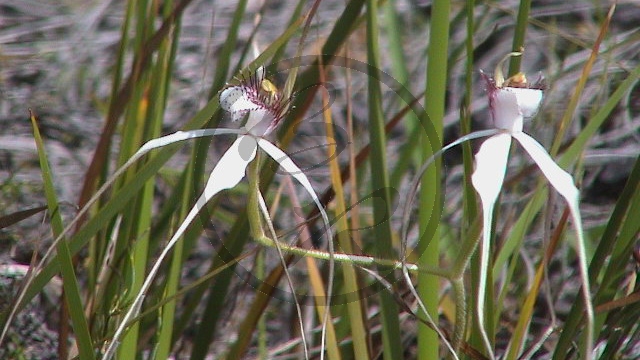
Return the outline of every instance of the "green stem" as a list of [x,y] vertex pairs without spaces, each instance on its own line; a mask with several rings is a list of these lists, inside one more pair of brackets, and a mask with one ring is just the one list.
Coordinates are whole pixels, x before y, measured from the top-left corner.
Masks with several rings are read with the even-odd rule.
[[[335,253],[332,258],[338,263],[343,263],[355,265],[363,267],[381,266],[397,270],[401,269],[405,267],[412,272],[429,274],[447,279],[451,279],[451,273],[447,269],[443,269],[439,267],[428,266],[426,267],[411,263],[402,263],[401,261],[386,259],[382,259],[371,256],[340,253]],[[322,260],[330,260],[332,255],[328,252],[297,247],[280,242],[276,245],[275,240],[263,234],[262,236],[254,238],[257,242],[264,246],[275,248],[278,247],[285,253],[301,256],[306,256]],[[250,219],[253,215],[249,214]]]
[[459,353],[460,347],[462,343],[466,329],[466,321],[467,317],[466,308],[466,295],[463,278],[461,276],[460,278],[452,279],[451,282],[454,291],[456,311],[456,319],[452,343],[453,348],[456,353]]
[[248,166],[247,176],[249,184],[247,207],[247,214],[249,222],[251,235],[255,239],[259,239],[265,237],[264,231],[262,226],[261,217],[258,200],[258,195],[260,191],[259,184],[259,180],[260,176],[259,171],[260,155],[260,151],[258,151],[255,158]]
[[252,237],[259,243],[264,246],[275,248],[279,247],[283,252],[300,256],[306,256],[322,260],[335,260],[336,262],[356,265],[364,267],[377,266],[383,266],[396,270],[405,267],[412,272],[426,273],[444,278],[450,278],[450,272],[446,269],[436,266],[418,266],[417,264],[405,263],[395,260],[377,258],[372,256],[337,253],[332,254],[328,252],[317,250],[297,247],[281,242],[275,243],[277,241],[265,235],[262,225],[258,200],[259,182],[258,169],[259,171],[259,158],[260,152],[258,152],[254,161],[249,164],[247,175],[249,183],[247,211]]

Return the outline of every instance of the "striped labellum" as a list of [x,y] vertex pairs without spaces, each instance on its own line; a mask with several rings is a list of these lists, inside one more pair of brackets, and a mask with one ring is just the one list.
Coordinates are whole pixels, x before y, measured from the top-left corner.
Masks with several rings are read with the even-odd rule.
[[257,136],[261,136],[269,134],[280,122],[288,110],[290,101],[289,99],[283,99],[282,95],[276,86],[269,80],[264,77],[264,69],[260,68],[253,74],[246,78],[241,79],[238,85],[231,85],[224,89],[220,94],[220,107],[231,114],[232,121],[237,121],[248,118],[244,126],[250,134]]

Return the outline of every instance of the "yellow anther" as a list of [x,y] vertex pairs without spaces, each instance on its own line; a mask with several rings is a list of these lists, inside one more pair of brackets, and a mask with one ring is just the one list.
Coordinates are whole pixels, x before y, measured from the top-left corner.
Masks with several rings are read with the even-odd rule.
[[504,86],[513,87],[528,87],[526,75],[522,72],[519,72],[511,77],[505,81]]
[[271,98],[277,98],[278,94],[278,90],[276,86],[269,80],[265,78],[264,80],[263,78],[260,84],[261,89],[265,94]]

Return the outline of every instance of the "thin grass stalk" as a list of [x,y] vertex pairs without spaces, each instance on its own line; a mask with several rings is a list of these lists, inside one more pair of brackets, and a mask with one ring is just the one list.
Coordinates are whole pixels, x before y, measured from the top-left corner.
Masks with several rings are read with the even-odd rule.
[[[257,325],[258,339],[257,343],[258,353],[258,359],[267,359],[268,351],[267,342],[268,338],[267,323],[267,314],[264,312],[262,312]],[[266,270],[265,253],[264,249],[259,249],[257,253],[255,258],[255,262],[256,278],[261,282],[265,280]]]
[[[158,330],[156,333],[157,340],[153,354],[155,358],[162,359],[166,359],[170,358],[174,337],[173,328],[177,303],[175,297],[180,281],[183,265],[184,242],[178,242],[174,247],[169,268],[167,272],[167,279],[162,293],[157,296],[162,300],[168,300],[158,311]],[[180,215],[184,215],[173,220],[174,223],[182,219],[186,216],[185,208],[189,205],[190,197],[182,201]],[[169,228],[176,229],[175,225]]]
[[222,88],[227,80],[232,55],[237,45],[238,32],[246,11],[247,0],[238,1],[231,23],[226,35],[226,40],[218,55],[216,63],[216,71],[213,80],[212,86],[209,93],[209,98],[214,97]]
[[614,3],[611,7],[605,20],[601,26],[600,31],[596,40],[593,45],[591,53],[584,66],[580,77],[572,94],[566,109],[561,120],[558,124],[558,128],[550,152],[552,156],[556,155],[564,138],[564,134],[574,116],[577,107],[594,64],[599,53],[599,49],[601,44],[604,39],[609,27],[610,22],[616,7]]
[[[64,296],[66,304],[61,305],[68,307],[73,328],[79,355],[86,359],[95,359],[92,339],[89,330],[88,324],[83,311],[84,307],[81,298],[80,288],[78,282],[70,252],[68,247],[66,241],[61,241],[56,248],[62,276],[63,280]],[[64,228],[59,209],[59,204],[56,193],[52,174],[49,166],[45,148],[35,117],[32,113],[31,118],[34,134],[44,186],[45,194],[50,215],[52,232],[55,237],[61,234]],[[68,356],[68,354],[58,354],[61,356]],[[62,321],[67,321],[67,319],[62,319]]]
[[[248,334],[253,332],[256,327],[256,323],[263,318],[263,314],[269,301],[277,287],[279,281],[284,271],[284,266],[277,266],[267,277],[264,278],[256,292],[256,298],[253,302],[248,313],[239,327],[238,334]],[[307,264],[309,280],[315,296],[321,299],[326,298],[324,281],[314,259],[310,257],[305,257]],[[234,343],[226,357],[232,359],[239,358],[243,356],[250,344],[248,336],[240,336],[236,342]],[[327,322],[327,345],[338,344],[336,337],[335,330],[332,322]],[[340,354],[337,346],[329,346],[327,350],[329,358],[339,358]],[[322,306],[315,306],[320,319],[324,316],[326,307]],[[292,196],[292,206],[295,208],[301,208],[294,193]],[[290,253],[284,260],[287,265],[291,264],[294,258]],[[271,239],[267,239],[266,247],[271,247],[275,244]],[[309,231],[303,231],[302,238],[310,238]],[[281,249],[285,245],[280,245]]]
[[[464,135],[471,133],[471,105],[473,90],[473,78],[475,73],[474,50],[475,14],[474,10],[475,0],[467,0],[465,5],[466,9],[466,28],[467,32],[465,42],[466,47],[465,80],[465,93],[461,110],[461,134]],[[471,181],[471,176],[473,172],[473,155],[470,142],[462,143],[464,173],[463,194],[463,223],[461,227],[461,237],[468,233],[466,230],[471,228],[474,223],[479,224],[478,219],[478,206],[476,198],[476,193]],[[453,343],[455,351],[459,352],[459,343],[456,341],[464,341],[467,334],[467,325],[469,317],[468,309],[475,309],[475,297],[473,297],[467,306],[467,298],[459,299],[457,298],[466,294],[463,289],[456,293],[456,303],[460,304],[456,309],[456,319],[455,328],[456,336]],[[473,336],[470,344],[477,348],[482,348],[482,344],[481,339],[477,336]],[[474,265],[471,265],[475,268],[479,268],[479,257],[473,257]],[[471,283],[476,284],[479,280],[474,272],[471,273],[472,278]],[[472,294],[477,290],[472,289]]]
[[[91,219],[69,241],[69,249],[73,255],[98,232],[104,228],[104,224],[109,222],[117,213],[127,205],[127,201],[141,188],[149,177],[155,175],[160,167],[176,152],[178,146],[171,146],[156,151],[156,156],[147,163],[141,166],[135,178],[123,185],[121,189],[114,192],[110,201]],[[44,265],[40,263],[36,276],[29,282],[20,296],[21,300],[15,310],[20,310],[58,270],[58,265],[55,260]],[[199,128],[211,117],[218,107],[217,98],[214,98],[192,119],[185,125],[185,129]],[[257,66],[271,53],[272,49],[278,49],[294,32],[290,30],[297,28],[295,23],[261,55],[249,66]],[[363,4],[358,1],[353,1],[339,20],[339,24],[350,23],[349,16],[358,16],[357,7]],[[336,50],[341,41],[349,34],[335,30],[324,48]],[[153,49],[155,41],[164,33],[160,30],[154,34],[153,41],[146,44],[146,49]],[[172,13],[172,17],[177,16],[188,1],[182,1]],[[65,232],[77,224],[79,219],[75,219],[65,230]],[[86,215],[86,209],[82,209],[80,216]],[[237,229],[243,227],[242,222],[238,222]],[[127,94],[126,88],[118,94]],[[56,242],[61,240],[56,238]]]
[[[553,236],[546,249],[542,260],[538,266],[531,287],[526,296],[519,312],[520,316],[517,323],[514,331],[509,343],[505,357],[506,360],[517,360],[522,353],[522,349],[527,339],[527,332],[534,315],[534,306],[539,295],[540,288],[544,278],[545,270],[561,238],[569,217],[569,210],[566,208],[559,222],[559,226],[554,231]],[[513,263],[517,262],[514,259]]]
[[[322,91],[322,98],[324,111],[323,114],[327,144],[327,154],[331,175],[331,181],[335,194],[335,210],[337,221],[336,223],[338,242],[341,252],[353,253],[352,239],[349,235],[350,231],[347,219],[347,211],[345,203],[345,197],[343,189],[340,168],[336,151],[337,146],[333,126],[334,126],[330,109],[328,94],[326,91]],[[345,263],[342,267],[342,272],[344,280],[344,291],[348,294],[357,294],[357,299],[346,303],[353,347],[354,359],[370,359],[367,342],[367,334],[364,322],[365,316],[362,312],[363,307],[360,299],[362,299],[360,288],[353,265]],[[322,84],[326,81],[324,69],[321,65],[320,72],[320,78]]]
[[[531,6],[531,0],[520,0],[517,19],[512,43],[512,51],[517,52],[522,52],[525,46],[524,43],[526,35],[526,30],[529,24],[529,14]],[[520,55],[515,57],[511,57],[508,72],[508,76],[512,76],[518,73],[520,70],[522,58]]]
[[565,151],[560,156],[557,163],[564,167],[569,166],[584,150],[588,142],[601,127],[605,121],[629,90],[640,78],[640,65],[628,73],[627,78],[622,82],[596,114],[591,117],[588,122]]
[[[640,218],[640,207],[633,205],[640,203],[640,155],[636,161],[632,172],[616,206],[596,251],[592,262],[593,266],[605,263],[609,253],[611,257],[605,270],[602,282],[598,291],[595,296],[594,302],[601,304],[612,301],[620,292],[619,284],[626,275],[626,265],[634,249],[635,241],[640,233],[640,223],[632,220]],[[600,314],[598,320],[602,322],[607,314]],[[596,329],[602,329],[601,325],[596,321]],[[612,231],[616,229],[617,237]]]
[[[225,294],[232,274],[232,269],[221,274],[226,279],[219,279],[211,292],[206,306],[204,316],[209,320],[201,323],[200,328],[197,333],[195,345],[192,351],[192,359],[201,359],[206,356],[209,345],[213,337],[218,316],[222,311],[222,305],[225,297],[220,294]],[[220,250],[223,251],[230,248],[234,250],[232,257],[237,257],[243,246],[247,240],[246,231],[245,218],[240,216],[232,229],[231,238],[226,239],[225,244]],[[301,23],[306,17],[301,17],[298,21],[294,22],[290,26],[281,37],[287,41],[295,30],[297,30]],[[282,46],[274,47],[275,42],[268,48],[273,48],[273,51],[265,52],[255,60],[261,59],[261,63],[264,62],[267,54],[272,55]],[[201,159],[205,158],[206,151],[206,147],[203,146],[204,142],[199,142],[196,150],[200,149],[201,156],[197,157]],[[258,67],[254,65],[255,67],[248,66],[248,72],[253,72]],[[220,258],[224,261],[227,255]],[[271,181],[271,179],[266,182],[267,186]],[[237,11],[235,17],[240,15]],[[239,232],[234,234],[234,229]],[[214,260],[213,266],[217,264]],[[225,55],[231,56],[231,53]],[[231,243],[234,245],[227,245]]]
[[[404,41],[400,30],[404,28],[399,19],[396,9],[396,0],[390,0],[385,4],[384,9],[385,30],[387,34],[388,52],[391,62],[391,68],[395,79],[406,88],[410,89],[409,77],[409,73],[403,47]],[[404,123],[406,128],[406,134],[409,134],[409,141],[402,148],[400,156],[391,173],[390,180],[391,185],[398,188],[410,165],[415,165],[419,160],[417,150],[420,137],[420,122],[416,113],[412,112],[408,112]]]
[[[286,26],[291,26],[297,19],[301,18],[303,9],[308,2],[304,0],[299,0],[298,3],[293,11],[289,20]],[[272,62],[275,63],[281,60],[285,55],[287,49],[284,46],[277,51],[272,58]]]
[[[409,89],[411,84],[409,82],[409,71],[407,68],[407,61],[404,52],[403,45],[405,42],[402,33],[403,25],[400,20],[395,8],[396,0],[389,0],[384,6],[384,11],[385,29],[387,34],[389,47],[388,53],[390,58],[392,72],[395,79],[403,86]],[[420,121],[414,112],[407,112],[405,123],[407,134],[412,134],[418,132]],[[415,150],[410,152],[415,154]],[[405,171],[406,169],[401,169]]]
[[[586,125],[563,154],[559,157],[558,162],[561,166],[568,166],[575,160],[584,149],[589,141],[598,130],[623,97],[640,76],[640,65],[629,72],[626,79],[622,82],[596,114],[592,117]],[[553,359],[556,360],[563,357],[572,345],[572,342],[582,318],[582,306],[584,306],[583,301],[577,301],[571,311],[565,322],[562,333],[555,350]],[[596,253],[590,266],[590,278],[595,284],[597,280],[596,275],[599,271],[603,257],[603,253]]]
[[[135,177],[113,193],[109,201],[98,210],[96,214],[85,223],[68,241],[70,251],[73,256],[94,237],[97,232],[103,230],[104,226],[110,222],[118,212],[128,205],[128,201],[135,195],[151,176],[155,176],[159,170],[178,150],[180,146],[169,146],[156,150],[156,156],[140,167]],[[20,295],[21,300],[16,306],[16,310],[21,310],[59,270],[56,258],[52,254],[51,250],[44,256],[43,263],[38,264],[35,276],[25,286]],[[219,105],[218,99],[214,98],[184,126],[187,129],[199,127],[217,111]],[[82,219],[88,212],[88,208],[84,207],[69,225],[65,226],[64,233],[69,233]],[[92,198],[94,200],[104,194],[109,187],[107,186],[100,189]],[[59,240],[60,236],[54,240],[54,247]]]
[[[168,97],[172,71],[175,61],[180,30],[180,20],[178,20],[171,37],[162,45],[158,55],[158,61],[153,79],[157,81],[157,84],[152,83],[152,98],[156,100],[152,101],[152,117],[153,121],[149,121],[151,128],[148,135],[153,139],[160,135]],[[161,308],[158,315],[157,345],[155,351],[157,358],[165,359],[169,357],[173,345],[172,341],[175,337],[173,333],[173,325],[175,321],[175,315],[176,301],[171,301]],[[167,281],[161,293],[155,295],[161,299],[173,296],[177,291],[182,273],[185,244],[184,240],[174,246],[171,263],[167,273]],[[191,198],[189,189],[185,190],[182,200],[179,213],[186,217],[189,202]],[[171,9],[172,1],[166,3],[164,16],[168,16],[169,9]],[[152,199],[154,188],[150,187],[149,199]],[[153,205],[149,203],[149,209]]]
[[[382,222],[377,225],[375,233],[375,252],[380,257],[387,257],[394,252],[392,245],[392,232],[390,226],[390,221],[383,221],[390,213],[389,179],[385,147],[386,143],[383,114],[381,109],[382,97],[379,80],[380,58],[378,40],[378,9],[376,0],[368,0],[366,8],[367,34],[368,88],[369,128],[371,147],[370,167],[371,171],[371,189],[380,193],[382,198],[373,203],[373,209],[374,219]],[[398,307],[392,295],[381,286],[377,288],[379,292],[383,345],[383,358],[389,360],[402,358],[402,346],[398,316]],[[379,267],[379,270],[387,281],[394,283],[393,273],[390,268]]]
[[[425,95],[425,106],[426,116],[423,121],[430,121],[432,124],[423,124],[423,128],[433,127],[438,140],[440,144],[430,144],[428,136],[423,136],[421,145],[423,160],[428,159],[442,147],[444,110],[447,85],[447,77],[450,4],[449,0],[434,0],[433,5],[429,38],[427,73],[427,85]],[[438,224],[442,212],[441,175],[442,160],[438,158],[433,165],[426,170],[422,180],[422,186],[420,190],[420,206],[419,219],[421,236],[416,247],[420,257],[419,266],[438,266],[439,262],[440,234],[440,228]],[[434,319],[438,317],[439,286],[440,280],[436,277],[422,274],[418,276],[418,292],[428,311]],[[436,332],[421,323],[418,327],[418,359],[423,360],[429,359],[434,360],[439,358],[439,340]],[[456,311],[464,311],[462,308]]]
[[[354,29],[353,25],[360,17],[360,13],[366,0],[351,0],[345,7],[345,9],[336,22],[335,25],[322,48],[322,64],[329,66],[332,62],[333,57],[337,54],[341,47]],[[292,104],[290,115],[283,121],[278,130],[278,138],[285,148],[292,140],[295,134],[297,127],[295,123],[304,117],[304,113],[308,107],[307,99],[297,97]],[[314,63],[309,69],[299,76],[298,81],[301,85],[300,88],[313,84],[317,84],[319,80],[318,63]],[[316,90],[315,87],[312,92]]]
[[[135,54],[129,75],[124,83],[117,91],[117,95],[110,99],[109,108],[100,138],[86,174],[78,205],[82,208],[92,196],[99,184],[101,184],[100,177],[104,180],[107,176],[106,164],[113,136],[116,130],[119,119],[130,102],[134,87],[139,82],[139,78],[143,70],[147,68],[152,59],[150,55],[155,52],[162,40],[167,34],[170,27],[182,14],[184,10],[191,0],[182,0],[176,6],[158,29],[140,48],[145,49]],[[126,14],[130,17],[129,21],[135,17],[135,1],[131,1]],[[123,33],[120,35],[128,38],[128,34]]]
[[[111,280],[109,287],[107,304],[108,308],[119,303],[132,301],[144,281],[146,271],[149,243],[146,234],[151,219],[150,208],[153,192],[153,180],[150,179],[125,210],[123,214],[123,219],[115,249],[115,257],[126,260],[118,262],[118,270],[114,272],[118,277]],[[124,122],[121,135],[122,140],[119,151],[119,164],[125,163],[145,140],[145,125],[140,123],[149,117],[148,109],[149,103],[149,89],[150,75],[148,71],[142,70],[133,88],[133,95],[130,102],[126,105]],[[136,28],[133,42],[135,51],[140,55],[144,51],[142,47],[149,33],[149,19],[146,14],[152,11],[151,4],[147,1],[141,1],[136,4],[135,16],[136,20]],[[136,358],[140,325],[137,321],[132,325],[121,341],[119,356],[123,360]],[[135,176],[135,168],[131,168],[121,179],[122,181]],[[118,317],[110,318],[117,322]]]
[[[129,33],[131,24],[134,5],[134,1],[128,1],[121,30],[119,43],[114,70],[111,82],[111,93],[108,101],[116,101],[118,90],[121,85],[126,53],[128,46]],[[97,285],[96,281],[101,271],[101,268],[105,245],[98,244],[98,239],[89,243],[89,247],[88,272],[88,289],[94,289]],[[89,303],[101,299],[90,299]]]
[[[175,55],[179,23],[179,18],[159,47],[157,56],[149,71],[141,76],[140,82],[134,91],[135,95],[126,113],[125,125],[130,128],[123,136],[131,134],[130,141],[123,144],[120,155],[123,160],[130,158],[143,143],[160,135],[168,93],[172,66]],[[152,206],[155,183],[152,178],[144,187],[135,201],[135,205],[129,209],[130,215],[125,217],[125,230],[120,235],[126,251],[130,239],[136,239],[133,245],[132,256],[133,275],[129,290],[129,294],[136,294],[144,282],[149,253],[153,249],[149,236],[152,218]],[[134,323],[123,339],[121,349],[121,356],[130,356],[137,353],[137,330],[140,323]],[[155,18],[140,14],[140,21],[146,21],[137,29],[141,35],[137,40],[139,44],[145,44],[147,35],[153,32]],[[151,13],[158,14],[157,4],[149,4]],[[168,17],[173,5],[168,2],[164,15]],[[148,11],[148,6],[140,6],[140,11]],[[120,271],[126,275],[129,269],[125,268]],[[140,119],[145,119],[144,123],[139,123]],[[145,50],[140,46],[140,52]],[[168,312],[163,315],[172,314]]]

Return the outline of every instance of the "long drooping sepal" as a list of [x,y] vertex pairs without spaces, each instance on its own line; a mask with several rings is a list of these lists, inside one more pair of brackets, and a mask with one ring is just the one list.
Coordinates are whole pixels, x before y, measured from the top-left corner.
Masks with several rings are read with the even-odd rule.
[[493,347],[485,328],[484,316],[485,310],[484,305],[487,275],[489,271],[489,257],[491,234],[492,215],[495,204],[503,185],[511,141],[511,135],[504,133],[490,137],[483,143],[475,157],[476,167],[472,177],[472,184],[480,196],[483,210],[483,233],[479,249],[480,263],[480,275],[476,310],[478,322],[485,347],[491,359],[493,359]]
[[[320,200],[304,172],[297,166],[285,152],[267,140],[260,138],[258,140],[258,146],[277,162],[283,169],[297,180],[305,189],[312,198],[320,213],[326,229],[327,240],[330,257],[329,262],[329,270],[327,290],[326,309],[325,315],[323,321],[321,341],[321,347],[323,350],[326,343],[326,330],[329,319],[334,275],[335,271],[335,264],[334,258],[335,252],[333,244],[333,237],[328,217]],[[322,351],[321,359],[324,357],[324,351]]]
[[[138,315],[144,298],[154,279],[163,261],[196,217],[212,197],[221,191],[234,187],[244,178],[247,165],[255,158],[257,147],[256,139],[248,135],[240,135],[216,165],[211,173],[208,181],[203,192],[163,250],[151,269],[132,304],[119,325],[105,351],[104,359],[109,359],[113,357],[118,346],[120,338],[128,326],[128,322]],[[181,132],[161,138],[160,144],[166,145],[167,142],[178,141],[193,137],[194,133],[186,132]],[[148,151],[147,147],[154,147],[150,145],[144,145],[142,150]],[[215,132],[208,135],[216,135]]]
[[575,185],[571,175],[557,165],[544,148],[534,139],[525,133],[518,133],[512,135],[527,152],[538,166],[546,178],[561,196],[567,201],[572,217],[574,228],[576,233],[575,242],[575,249],[578,256],[582,286],[582,294],[584,299],[586,316],[586,352],[585,357],[590,359],[593,347],[594,319],[594,312],[590,292],[590,286],[586,256],[585,243],[579,207],[579,191]]

